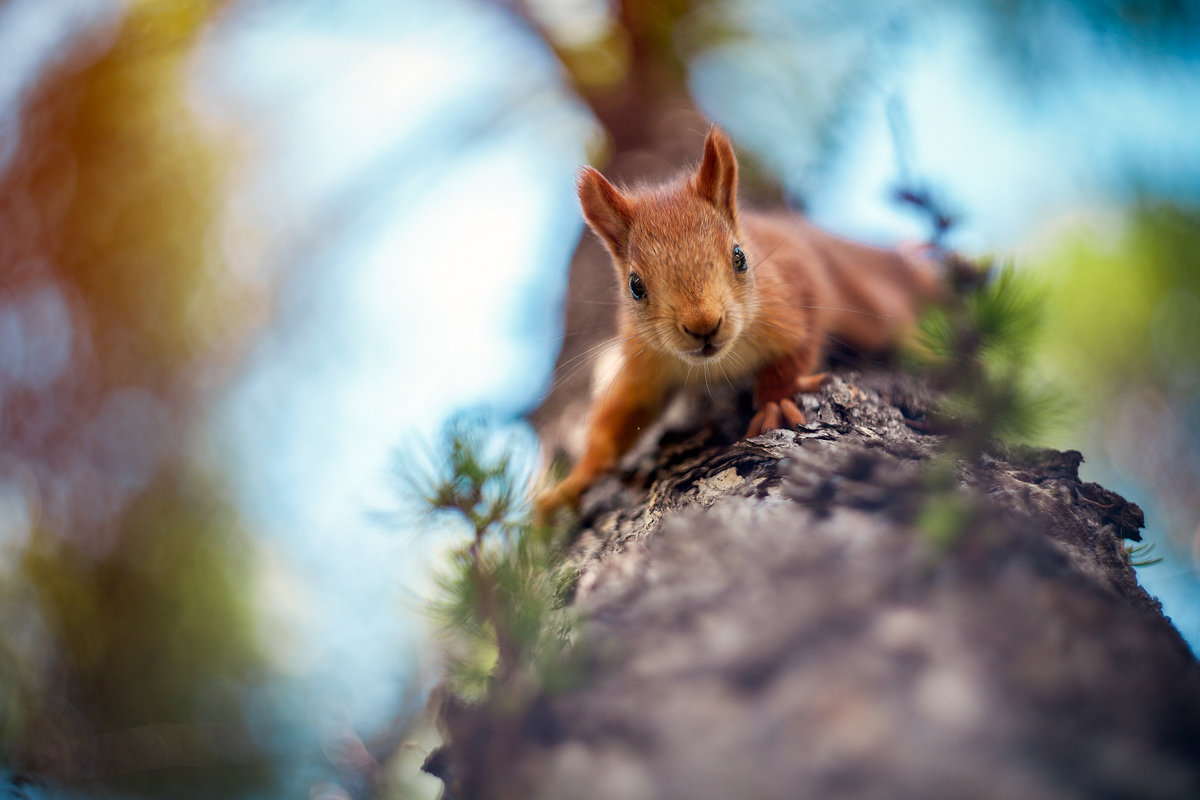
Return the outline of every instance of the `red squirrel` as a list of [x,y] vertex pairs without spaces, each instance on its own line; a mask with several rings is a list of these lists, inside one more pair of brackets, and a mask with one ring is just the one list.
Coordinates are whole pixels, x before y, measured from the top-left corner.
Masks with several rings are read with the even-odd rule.
[[677,389],[705,385],[706,380],[753,381],[755,413],[746,436],[806,421],[794,400],[796,393],[817,391],[826,376],[816,372],[828,340],[835,339],[869,355],[891,350],[914,330],[920,304],[940,297],[941,285],[933,264],[917,257],[847,241],[824,233],[793,212],[740,212],[737,203],[738,166],[729,138],[715,125],[708,133],[700,166],[663,185],[618,189],[592,167],[582,167],[577,180],[584,219],[610,252],[623,297],[617,317],[622,360],[612,386],[599,394],[591,413],[584,454],[566,478],[536,499],[536,511],[544,519],[560,506],[573,506],[598,476],[613,468]]

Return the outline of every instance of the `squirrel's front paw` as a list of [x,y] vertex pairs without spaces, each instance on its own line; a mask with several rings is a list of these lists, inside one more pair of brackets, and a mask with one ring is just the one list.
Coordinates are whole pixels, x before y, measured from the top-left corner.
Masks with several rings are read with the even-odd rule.
[[786,427],[793,428],[806,422],[805,416],[793,399],[796,393],[814,393],[830,381],[829,373],[821,373],[784,378],[776,372],[767,372],[765,378],[760,376],[755,393],[755,399],[761,408],[752,419],[746,434],[746,438],[757,436],[771,430]]
[[768,401],[752,419],[746,434],[746,438],[757,436],[768,431],[784,427],[784,421],[791,429],[806,422],[805,418],[803,413],[790,398],[784,398],[778,401]]

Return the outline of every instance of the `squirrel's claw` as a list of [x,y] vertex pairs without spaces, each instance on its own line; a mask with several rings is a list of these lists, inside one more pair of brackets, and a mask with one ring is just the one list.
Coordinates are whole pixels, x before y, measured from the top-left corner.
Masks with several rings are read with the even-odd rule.
[[791,399],[785,398],[777,401],[768,401],[759,412],[752,418],[745,439],[760,435],[768,431],[785,427],[792,428],[805,423],[806,419],[803,413]]
[[806,419],[803,413],[793,401],[788,398],[783,398],[779,404],[781,411],[789,426],[793,428],[799,425],[805,424]]
[[[746,434],[746,438],[757,436],[771,430],[786,427],[793,428],[806,422],[806,418],[792,398],[787,396],[774,400],[767,400],[752,419]],[[827,372],[813,375],[797,377],[795,381],[796,390],[800,392],[814,392],[830,380]]]

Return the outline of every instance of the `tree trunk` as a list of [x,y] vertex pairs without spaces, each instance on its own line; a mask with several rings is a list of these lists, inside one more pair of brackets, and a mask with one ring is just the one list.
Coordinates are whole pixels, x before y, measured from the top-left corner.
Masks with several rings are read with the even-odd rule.
[[1078,478],[1079,453],[997,449],[977,465],[934,461],[942,440],[922,432],[928,399],[918,382],[889,372],[843,373],[805,403],[809,425],[738,442],[746,398],[703,398],[710,421],[697,428],[694,414],[677,409],[626,462],[624,474],[604,479],[585,496],[582,523],[570,555],[578,573],[573,599],[589,667],[573,690],[541,693],[530,707],[510,717],[490,705],[443,704],[442,724],[449,742],[430,768],[448,779],[448,798],[923,798],[1053,798],[1200,798],[1200,666],[1153,599],[1139,587],[1121,540],[1139,538],[1142,511],[1113,493]]

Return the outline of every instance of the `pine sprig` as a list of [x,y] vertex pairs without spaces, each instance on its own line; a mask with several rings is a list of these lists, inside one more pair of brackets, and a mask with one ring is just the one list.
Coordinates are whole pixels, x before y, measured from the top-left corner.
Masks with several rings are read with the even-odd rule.
[[1132,566],[1141,568],[1155,565],[1163,561],[1165,557],[1152,555],[1155,548],[1154,543],[1142,543],[1135,545],[1126,545],[1125,550]]
[[976,332],[978,343],[978,354],[982,357],[1011,365],[1026,361],[1042,323],[1044,309],[1041,297],[1028,274],[1019,273],[1011,263],[993,272],[991,278],[966,296],[966,321]]
[[1028,366],[1044,313],[1041,295],[1031,278],[1009,264],[1001,268],[988,267],[988,278],[969,288],[960,299],[928,311],[920,322],[917,347],[911,355],[919,370],[930,376],[944,398],[934,410],[934,429],[949,435],[950,444],[959,457],[976,460],[993,441],[1029,442],[1045,429],[1061,408],[1061,398],[1052,388],[1034,383],[1029,376]]
[[530,476],[515,441],[502,437],[480,417],[457,417],[446,426],[439,454],[432,454],[423,473],[406,472],[407,483],[430,513],[458,519],[469,534],[466,542],[452,551],[444,568],[436,575],[437,597],[429,609],[446,645],[447,684],[458,695],[478,699],[486,697],[503,708],[519,708],[536,689],[570,684],[578,671],[571,649],[574,625],[562,599],[565,582],[561,553],[545,531],[531,526],[528,499]]

